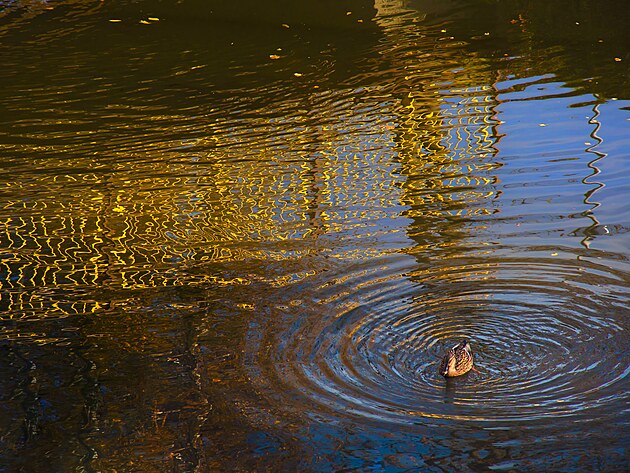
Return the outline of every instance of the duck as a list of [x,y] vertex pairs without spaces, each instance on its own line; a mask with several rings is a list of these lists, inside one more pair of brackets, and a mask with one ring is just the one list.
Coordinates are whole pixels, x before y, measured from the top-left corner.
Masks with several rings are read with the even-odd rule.
[[468,340],[462,340],[462,341],[448,350],[444,356],[439,369],[439,373],[446,378],[459,376],[464,374],[473,369],[473,355]]

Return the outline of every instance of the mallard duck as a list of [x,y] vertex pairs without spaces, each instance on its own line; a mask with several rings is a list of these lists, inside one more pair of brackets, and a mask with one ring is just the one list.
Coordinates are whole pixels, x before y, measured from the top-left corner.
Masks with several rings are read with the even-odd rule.
[[464,340],[447,351],[441,363],[439,371],[440,374],[445,377],[453,377],[465,374],[473,368],[473,357],[470,346],[467,340]]

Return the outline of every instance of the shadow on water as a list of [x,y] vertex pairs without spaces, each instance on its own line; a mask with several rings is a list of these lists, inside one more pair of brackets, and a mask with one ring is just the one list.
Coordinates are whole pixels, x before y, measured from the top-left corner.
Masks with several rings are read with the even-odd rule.
[[[4,113],[0,118],[0,364],[0,465],[8,471],[488,471],[622,471],[627,467],[628,307],[630,300],[628,176],[629,44],[630,12],[623,2],[458,1],[364,2],[106,2],[78,0],[46,1],[0,1],[0,83]],[[461,337],[470,338],[478,371],[447,381],[436,373],[443,351]]]
[[445,379],[444,394],[444,402],[447,404],[453,404],[457,402],[458,388],[459,385],[465,382],[464,380],[460,379],[454,379],[448,378],[450,379]]

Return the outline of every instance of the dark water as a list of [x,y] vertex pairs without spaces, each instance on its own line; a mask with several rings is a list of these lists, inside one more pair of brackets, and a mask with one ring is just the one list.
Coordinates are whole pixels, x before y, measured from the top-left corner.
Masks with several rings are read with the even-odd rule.
[[[628,468],[628,408],[630,268],[630,13],[625,1],[344,1],[275,2],[0,0],[0,471],[344,471],[349,472],[622,471]],[[446,382],[436,372],[442,351],[463,337],[470,338],[478,371]]]

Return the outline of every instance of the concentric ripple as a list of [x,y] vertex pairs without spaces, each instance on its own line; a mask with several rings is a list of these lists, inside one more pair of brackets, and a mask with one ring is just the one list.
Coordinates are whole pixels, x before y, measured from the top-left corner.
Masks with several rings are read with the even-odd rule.
[[[409,260],[401,256],[382,258],[378,267],[356,267],[341,280],[329,279],[318,287],[319,304],[304,307],[297,313],[281,309],[263,337],[276,339],[274,352],[262,350],[260,342],[250,344],[256,364],[255,380],[271,389],[283,404],[303,411],[317,406],[316,412],[351,414],[384,422],[415,423],[421,418],[499,422],[543,420],[547,418],[593,416],[592,409],[598,409],[598,415],[614,414],[614,402],[629,371],[622,301],[627,294],[627,275],[602,265],[579,259],[557,263],[539,260],[480,263],[470,258],[426,271],[409,271]],[[470,339],[478,371],[446,381],[436,371],[444,350],[463,337]],[[602,295],[603,285],[609,289]]]

